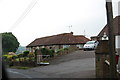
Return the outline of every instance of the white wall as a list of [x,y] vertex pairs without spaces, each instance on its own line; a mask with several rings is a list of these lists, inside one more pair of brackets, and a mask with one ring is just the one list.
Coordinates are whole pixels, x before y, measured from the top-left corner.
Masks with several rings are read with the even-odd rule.
[[84,45],[85,44],[83,44],[75,45],[79,48],[82,49]]
[[120,35],[117,35],[115,41],[116,39],[116,48],[120,48]]
[[63,48],[69,48],[71,46],[69,45],[63,45]]

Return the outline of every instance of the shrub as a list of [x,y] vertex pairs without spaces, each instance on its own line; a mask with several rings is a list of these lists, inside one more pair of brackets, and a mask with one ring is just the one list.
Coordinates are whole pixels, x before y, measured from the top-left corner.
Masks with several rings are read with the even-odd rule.
[[7,58],[10,59],[11,58],[12,60],[12,55],[8,55]]
[[48,51],[48,49],[44,48],[41,49],[42,55],[47,55]]
[[3,55],[3,59],[6,60],[8,55]]
[[9,63],[9,67],[13,66],[13,62],[11,60]]
[[64,48],[64,50],[70,50],[68,48]]
[[49,54],[52,58],[54,55],[55,51],[51,49],[52,50],[49,50],[48,56]]
[[50,55],[51,57],[54,56],[54,50],[53,49],[49,49],[43,48],[41,49],[42,55]]
[[21,53],[19,54],[18,55],[19,58],[23,57],[23,53]]
[[62,52],[64,52],[64,49],[62,48],[60,49],[59,50],[58,48],[57,53]]
[[27,60],[32,61],[34,61],[35,57],[34,59],[35,55],[34,53],[29,53],[28,55],[29,59]]
[[12,55],[8,55],[7,58],[7,59],[11,60],[12,59]]
[[12,58],[12,59],[16,59],[18,56],[17,55],[13,55]]
[[23,53],[23,57],[27,57],[27,56],[29,53],[29,51],[24,51]]
[[35,57],[35,54],[34,53],[30,53],[29,52],[28,57]]

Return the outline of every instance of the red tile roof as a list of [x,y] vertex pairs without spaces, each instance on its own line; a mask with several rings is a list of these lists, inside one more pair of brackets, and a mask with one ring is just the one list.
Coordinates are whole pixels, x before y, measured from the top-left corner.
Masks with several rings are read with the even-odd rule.
[[[120,16],[116,16],[113,20],[113,26],[115,27],[114,30],[114,34],[116,35],[120,35]],[[99,37],[103,36],[103,35],[105,31],[108,36],[108,25],[106,25],[101,31],[98,35]]]
[[77,39],[78,43],[87,43],[85,42],[89,41],[91,40],[82,35],[76,35],[78,36],[73,36]]
[[27,47],[41,46],[44,45],[69,45],[76,44],[85,43],[90,39],[85,38],[87,37],[81,36],[73,36],[73,34],[71,33],[62,33],[64,34],[60,34],[46,37],[39,38],[30,43]]

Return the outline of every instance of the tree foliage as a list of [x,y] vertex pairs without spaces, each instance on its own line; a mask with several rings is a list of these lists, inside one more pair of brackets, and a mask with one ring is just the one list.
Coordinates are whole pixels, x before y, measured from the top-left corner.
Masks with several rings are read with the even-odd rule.
[[4,33],[2,33],[2,45],[3,53],[6,54],[9,52],[16,52],[17,48],[19,47],[19,43],[16,37],[10,32],[6,33],[8,32]]

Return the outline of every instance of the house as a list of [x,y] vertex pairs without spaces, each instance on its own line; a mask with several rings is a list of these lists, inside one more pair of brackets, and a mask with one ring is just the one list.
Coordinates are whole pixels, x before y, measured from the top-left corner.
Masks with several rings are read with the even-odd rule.
[[[120,16],[116,16],[113,20],[114,32],[115,38],[116,44],[115,42],[116,48],[116,49],[120,56]],[[108,39],[108,24],[105,25],[105,26],[96,37],[91,37],[91,39],[102,40],[106,39],[107,41]]]
[[84,44],[88,41],[89,41],[91,40],[82,35],[76,35],[73,37],[75,37],[78,43],[76,46],[80,49],[83,49]]
[[99,36],[92,36],[91,39],[93,41],[98,41],[100,39]]
[[26,46],[29,51],[34,52],[36,48],[40,49],[38,48],[43,48],[54,49],[56,52],[57,49],[64,48],[73,47],[77,47],[82,48],[84,44],[88,41],[89,41],[89,39],[82,35],[75,35],[74,37],[73,32],[69,33],[66,33],[55,35],[44,37],[35,39],[35,40],[28,45]]

